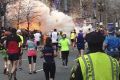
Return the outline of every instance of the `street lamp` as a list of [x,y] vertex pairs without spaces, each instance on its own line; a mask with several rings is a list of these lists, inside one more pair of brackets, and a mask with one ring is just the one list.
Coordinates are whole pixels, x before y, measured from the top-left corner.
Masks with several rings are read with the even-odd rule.
[[97,15],[96,14],[96,0],[92,0],[93,2],[93,19],[96,19]]

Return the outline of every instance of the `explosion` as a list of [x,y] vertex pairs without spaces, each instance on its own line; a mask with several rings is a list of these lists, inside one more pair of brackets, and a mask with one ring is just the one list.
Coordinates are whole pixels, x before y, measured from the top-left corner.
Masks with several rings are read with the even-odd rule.
[[41,30],[42,32],[46,32],[50,31],[55,28],[59,30],[65,31],[66,32],[70,32],[75,26],[73,21],[71,17],[67,15],[62,12],[60,12],[56,10],[54,10],[50,11],[50,8],[40,1],[38,0],[20,0],[18,1],[14,4],[12,4],[7,6],[7,20],[11,23],[12,23],[13,26],[21,29],[22,28],[27,29],[29,28],[31,30]]

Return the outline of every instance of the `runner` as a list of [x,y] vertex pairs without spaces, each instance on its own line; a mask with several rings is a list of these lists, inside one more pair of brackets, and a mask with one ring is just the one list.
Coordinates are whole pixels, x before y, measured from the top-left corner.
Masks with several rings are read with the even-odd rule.
[[[61,31],[60,30],[58,37],[58,43],[62,38],[63,32]],[[58,50],[59,54],[59,58],[61,59],[62,57],[60,47],[58,48],[59,52]]]
[[11,33],[8,37],[7,35],[6,43],[7,53],[8,54],[9,66],[9,68],[11,64],[12,66],[12,67],[10,71],[9,78],[9,80],[12,80],[12,76],[14,76],[14,80],[17,80],[16,75],[17,66],[19,58],[19,54],[20,56],[19,51],[19,46],[20,48],[19,43],[20,41],[21,43],[21,41],[20,37],[16,34],[16,29],[14,28],[11,29]]
[[79,52],[77,56],[80,56],[84,54],[84,50],[85,44],[83,34],[82,30],[80,30],[76,39],[77,47]]
[[34,38],[35,44],[36,42],[37,47],[36,47],[38,51],[38,46],[40,46],[41,34],[40,35],[39,31],[35,31]]
[[24,38],[23,38],[21,30],[17,30],[17,35],[20,37],[21,41],[19,44],[20,47],[19,52],[20,56],[19,60],[19,64],[18,65],[20,70],[22,70],[22,61],[23,49]]
[[4,72],[2,73],[7,74],[8,74],[8,63],[7,65],[8,61],[8,55],[7,55],[5,46],[6,42],[6,37],[3,31],[0,41],[0,52],[1,56],[4,60]]
[[[26,44],[28,48],[27,54],[29,63],[29,74],[31,74],[33,73],[31,72],[36,73],[36,60],[37,56],[36,45],[34,41],[34,37],[32,36],[31,35],[28,41],[27,39],[27,44]],[[33,58],[33,62],[32,60]]]
[[46,43],[47,36],[48,37],[50,36],[48,34],[44,34],[43,37],[43,45],[47,44]]
[[44,57],[43,67],[46,79],[47,80],[54,80],[55,76],[56,68],[54,57],[56,57],[56,52],[53,47],[52,45],[52,41],[50,37],[47,37],[45,46],[44,47],[42,51],[43,53],[41,57],[41,58]]
[[66,34],[63,34],[62,38],[59,42],[59,46],[61,49],[62,59],[63,65],[66,69],[67,68],[68,60],[69,50],[70,42],[68,38],[67,39]]
[[76,37],[76,31],[74,30],[70,33],[71,45],[74,51]]
[[55,30],[51,33],[51,37],[53,46],[56,50],[57,53],[58,49],[58,34],[57,29],[53,29]]

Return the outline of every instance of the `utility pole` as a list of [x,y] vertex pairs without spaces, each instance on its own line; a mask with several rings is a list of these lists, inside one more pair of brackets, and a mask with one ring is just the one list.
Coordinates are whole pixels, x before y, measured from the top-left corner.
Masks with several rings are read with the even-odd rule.
[[6,27],[7,26],[6,23],[7,23],[6,20],[7,22],[6,16],[6,12],[7,4],[11,1],[9,0],[4,0],[3,3],[3,26]]
[[6,10],[7,2],[6,0],[4,1],[0,0],[0,22],[1,26],[0,24],[1,27],[5,27],[6,17],[5,12],[6,14]]
[[105,5],[103,1],[101,0],[98,2],[98,6],[99,16],[99,21],[102,22],[103,22],[103,18],[102,14],[104,11],[104,7]]
[[82,0],[80,0],[80,18],[82,18],[83,12],[82,4]]
[[67,12],[68,12],[68,0],[64,0],[64,11]]
[[93,5],[93,19],[96,19],[97,16],[95,15],[97,14],[96,11],[96,3],[97,5],[96,0],[92,0],[93,2],[92,1]]

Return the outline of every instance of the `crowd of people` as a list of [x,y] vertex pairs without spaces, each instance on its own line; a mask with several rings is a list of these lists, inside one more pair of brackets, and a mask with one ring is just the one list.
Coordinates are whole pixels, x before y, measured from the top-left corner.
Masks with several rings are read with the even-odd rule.
[[[1,28],[0,31],[0,53],[2,57],[4,60],[4,69],[3,73],[8,76],[9,80],[13,80],[11,79],[17,80],[16,76],[16,72],[18,68],[22,71],[22,56],[24,52],[23,49],[27,49],[27,53],[26,54],[28,58],[29,74],[36,74],[36,61],[39,50],[42,53],[40,58],[43,58],[44,60],[43,64],[43,68],[45,75],[46,80],[53,80],[55,79],[56,67],[55,60],[54,58],[58,56],[62,59],[62,64],[64,68],[68,68],[69,56],[69,54],[72,47],[73,52],[75,48],[76,46],[78,50],[78,54],[76,56],[77,67],[73,67],[70,80],[89,80],[90,78],[94,80],[119,80],[119,66],[118,61],[120,64],[120,34],[116,33],[114,28],[112,28],[108,29],[107,34],[105,33],[104,29],[98,28],[100,29],[96,29],[93,31],[89,29],[89,33],[82,33],[84,32],[80,29],[78,34],[74,29],[69,35],[62,31],[57,31],[57,29],[52,30],[52,32],[44,34],[40,31],[36,30],[35,31],[19,30],[21,29],[16,30],[15,28]],[[111,64],[113,68],[114,66],[114,71],[110,66]],[[99,67],[103,67],[104,70],[100,70],[102,69]],[[113,79],[109,76],[113,76],[114,78]],[[109,73],[104,72],[104,71],[108,71]],[[10,68],[10,65],[12,65],[12,68]],[[107,73],[104,76],[103,73]],[[104,77],[100,79],[100,76]],[[113,71],[113,73],[110,72],[111,71]]]

